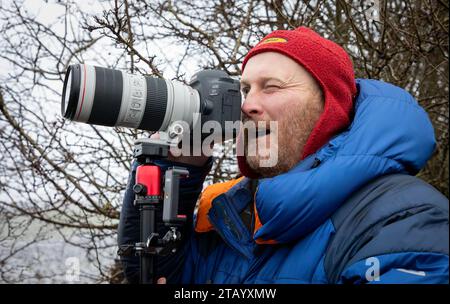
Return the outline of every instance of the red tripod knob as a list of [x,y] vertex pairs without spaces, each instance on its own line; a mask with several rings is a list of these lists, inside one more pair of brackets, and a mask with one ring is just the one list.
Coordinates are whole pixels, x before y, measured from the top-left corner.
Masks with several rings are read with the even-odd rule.
[[155,165],[145,164],[146,165],[141,165],[137,167],[136,176],[136,184],[139,184],[145,186],[147,191],[144,195],[149,196],[161,196],[161,168]]

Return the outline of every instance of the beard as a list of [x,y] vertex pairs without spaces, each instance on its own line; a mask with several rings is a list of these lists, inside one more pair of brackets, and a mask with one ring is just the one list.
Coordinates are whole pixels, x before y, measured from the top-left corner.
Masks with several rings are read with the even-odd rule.
[[[256,153],[245,153],[245,157],[248,164],[251,169],[262,177],[272,177],[287,172],[297,164],[300,160],[306,143],[310,134],[324,109],[321,105],[313,103],[306,106],[297,106],[293,108],[287,109],[281,115],[282,119],[278,120],[276,130],[270,130],[270,134],[256,138],[245,140],[246,150],[256,151]],[[269,166],[265,165],[269,158],[276,158],[275,162]],[[243,113],[242,123],[252,119]]]

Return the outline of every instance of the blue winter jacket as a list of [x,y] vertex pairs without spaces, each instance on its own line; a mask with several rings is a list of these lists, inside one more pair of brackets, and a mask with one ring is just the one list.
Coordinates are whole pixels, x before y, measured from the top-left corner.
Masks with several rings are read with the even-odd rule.
[[[448,199],[432,187],[414,176],[425,164],[435,149],[434,131],[426,113],[406,91],[387,83],[373,80],[357,80],[358,94],[353,122],[345,131],[336,136],[318,151],[287,172],[278,176],[259,180],[254,194],[246,177],[226,192],[215,197],[205,218],[192,217],[184,232],[185,240],[177,254],[159,258],[157,262],[157,276],[166,276],[171,283],[448,283]],[[119,228],[119,244],[139,242],[139,212],[133,205],[134,196],[129,186],[125,196]],[[183,182],[181,196],[184,210],[190,214],[201,190],[202,182],[210,166],[203,168],[189,167],[191,178]],[[136,282],[139,265],[137,258],[122,258],[126,277],[132,282]],[[193,229],[199,220],[208,221],[211,227],[208,231],[197,232]],[[255,212],[248,222],[243,215],[254,204],[260,225],[255,227]],[[134,185],[133,172],[128,185]],[[165,167],[171,164],[161,163]]]

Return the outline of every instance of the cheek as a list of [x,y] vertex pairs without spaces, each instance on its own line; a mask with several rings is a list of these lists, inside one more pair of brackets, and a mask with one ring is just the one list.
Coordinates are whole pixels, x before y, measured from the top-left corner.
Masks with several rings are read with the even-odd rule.
[[279,94],[274,94],[265,104],[265,110],[268,114],[271,119],[278,121],[283,120],[290,112],[295,111],[302,106],[298,96],[287,95]]
[[270,94],[262,94],[261,103],[263,107],[265,112],[274,120],[280,116],[279,112],[281,111],[288,106],[287,102],[286,97],[281,94],[277,93],[274,93]]

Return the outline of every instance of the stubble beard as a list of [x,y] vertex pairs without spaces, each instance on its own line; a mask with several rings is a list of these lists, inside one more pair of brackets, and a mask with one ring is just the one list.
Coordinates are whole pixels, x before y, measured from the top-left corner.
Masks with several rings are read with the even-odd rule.
[[[284,111],[283,119],[278,121],[278,140],[276,145],[270,137],[270,144],[267,149],[271,149],[269,153],[278,153],[278,160],[275,165],[268,167],[260,166],[267,157],[268,151],[258,152],[258,143],[256,148],[257,154],[252,156],[246,155],[246,161],[251,169],[262,177],[272,177],[286,172],[293,168],[301,159],[304,147],[310,134],[319,118],[322,111],[322,107],[309,105],[311,106],[297,106],[293,112],[292,109]],[[274,132],[269,136],[277,136]]]

